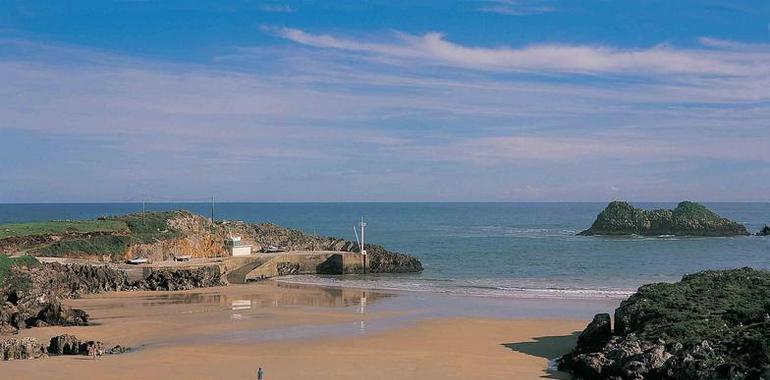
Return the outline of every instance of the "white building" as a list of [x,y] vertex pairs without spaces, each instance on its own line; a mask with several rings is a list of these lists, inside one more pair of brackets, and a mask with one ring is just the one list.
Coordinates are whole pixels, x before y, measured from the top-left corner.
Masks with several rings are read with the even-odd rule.
[[227,249],[231,256],[247,256],[251,255],[251,245],[246,245],[242,244],[240,236],[232,236],[226,241],[226,245]]

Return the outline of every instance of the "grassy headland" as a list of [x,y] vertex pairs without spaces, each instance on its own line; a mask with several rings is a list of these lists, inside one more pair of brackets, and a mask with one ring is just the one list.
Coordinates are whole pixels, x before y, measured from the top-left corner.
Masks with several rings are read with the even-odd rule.
[[128,231],[128,225],[122,220],[102,219],[92,220],[79,220],[73,221],[69,220],[5,224],[0,224],[0,239],[12,237],[19,237],[52,234],[79,233],[108,232],[113,232]]

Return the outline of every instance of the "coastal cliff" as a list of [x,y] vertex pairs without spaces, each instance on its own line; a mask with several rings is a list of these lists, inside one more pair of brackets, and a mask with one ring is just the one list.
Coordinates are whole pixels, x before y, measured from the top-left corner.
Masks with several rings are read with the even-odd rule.
[[567,371],[582,379],[678,379],[682,380],[711,379],[766,379],[770,369],[770,272],[745,268],[725,271],[707,271],[685,276],[680,282],[672,284],[662,283],[643,286],[615,310],[614,330],[611,330],[609,314],[598,314],[582,333],[574,350],[560,359],[559,369]]
[[630,235],[653,236],[667,235],[684,236],[732,236],[749,235],[746,227],[738,223],[722,217],[698,203],[686,201],[679,203],[674,210],[665,209],[647,210],[633,207],[630,203],[622,201],[613,201],[599,214],[590,228],[579,233],[579,235]]
[[[272,246],[288,251],[329,251],[358,252],[358,244],[344,239],[308,234],[301,231],[268,223],[256,224],[237,221],[218,221],[212,224],[209,219],[181,210],[107,217],[83,221],[62,221],[7,225],[0,225],[0,254],[25,254],[44,257],[78,258],[101,262],[122,262],[131,258],[142,257],[154,262],[167,261],[181,255],[202,258],[222,257],[227,255],[225,242],[230,235],[240,236],[243,243],[251,245],[254,251],[260,251]],[[418,259],[402,253],[392,252],[379,245],[367,244],[369,269],[372,273],[399,272],[420,272],[423,266]]]

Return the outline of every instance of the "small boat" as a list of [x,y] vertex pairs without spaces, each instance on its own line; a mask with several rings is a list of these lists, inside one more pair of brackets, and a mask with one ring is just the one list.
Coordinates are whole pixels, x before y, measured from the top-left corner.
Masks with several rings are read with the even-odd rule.
[[145,258],[133,258],[135,259],[131,259],[127,260],[128,265],[129,264],[136,265],[149,263],[149,259]]
[[273,253],[286,251],[283,248],[272,245],[269,245],[263,248],[263,250],[264,252],[269,253]]

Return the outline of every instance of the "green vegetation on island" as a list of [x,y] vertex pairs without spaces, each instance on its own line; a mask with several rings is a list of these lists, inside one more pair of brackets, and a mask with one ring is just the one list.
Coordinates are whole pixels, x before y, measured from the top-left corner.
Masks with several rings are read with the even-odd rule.
[[653,236],[667,235],[686,236],[729,236],[750,235],[745,226],[720,216],[699,203],[687,201],[679,203],[674,210],[666,209],[646,210],[633,207],[630,203],[623,201],[613,201],[599,214],[590,228],[581,232],[580,235],[630,235]]

